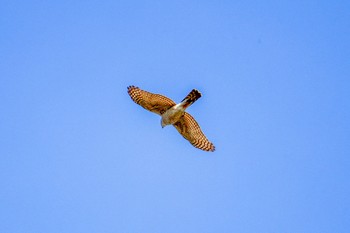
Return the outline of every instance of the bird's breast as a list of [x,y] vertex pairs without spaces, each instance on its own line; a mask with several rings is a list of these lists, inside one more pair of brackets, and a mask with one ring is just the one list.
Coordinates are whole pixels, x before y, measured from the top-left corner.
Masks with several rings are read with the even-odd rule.
[[176,123],[183,115],[184,114],[184,110],[180,108],[176,108],[174,105],[174,107],[167,110],[162,116],[162,120],[164,124],[168,125]]

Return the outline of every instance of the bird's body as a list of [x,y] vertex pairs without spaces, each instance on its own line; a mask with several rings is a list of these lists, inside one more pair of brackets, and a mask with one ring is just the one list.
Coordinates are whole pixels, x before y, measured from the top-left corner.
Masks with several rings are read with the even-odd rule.
[[183,137],[187,139],[192,145],[200,149],[207,151],[214,151],[215,147],[205,136],[201,130],[198,124],[192,116],[185,111],[188,107],[201,97],[201,94],[198,90],[194,89],[179,103],[177,104],[170,99],[162,95],[150,93],[139,88],[134,86],[128,86],[128,93],[134,102],[138,104],[144,108],[157,114],[161,115],[161,126],[164,127],[167,125],[173,125]]
[[172,125],[179,121],[182,116],[184,115],[185,109],[182,103],[179,103],[169,109],[161,115],[161,123],[162,127],[165,127],[167,125]]
[[181,117],[183,117],[184,114],[186,109],[197,100],[201,97],[201,93],[198,90],[194,89],[181,101],[181,102],[173,106],[161,115],[162,116],[161,123],[162,127],[164,127],[167,125],[172,125],[179,121]]

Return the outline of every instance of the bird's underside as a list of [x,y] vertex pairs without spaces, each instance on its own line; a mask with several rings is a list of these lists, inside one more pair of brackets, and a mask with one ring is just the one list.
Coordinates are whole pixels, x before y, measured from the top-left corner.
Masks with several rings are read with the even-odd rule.
[[162,118],[162,128],[166,125],[172,124],[184,138],[188,140],[194,147],[201,149],[205,151],[215,151],[215,146],[209,141],[201,130],[199,124],[195,120],[189,113],[185,112],[186,108],[188,107],[201,97],[200,92],[194,89],[178,104],[169,98],[159,94],[154,94],[140,89],[140,88],[133,86],[128,86],[128,93],[134,102],[138,104],[144,108],[161,116]]

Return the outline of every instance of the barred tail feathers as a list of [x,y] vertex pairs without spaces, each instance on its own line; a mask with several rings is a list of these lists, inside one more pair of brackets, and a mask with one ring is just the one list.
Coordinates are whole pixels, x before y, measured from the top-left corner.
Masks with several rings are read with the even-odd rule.
[[194,89],[180,102],[183,102],[184,103],[184,107],[186,108],[188,107],[196,101],[201,97],[201,94],[198,90]]

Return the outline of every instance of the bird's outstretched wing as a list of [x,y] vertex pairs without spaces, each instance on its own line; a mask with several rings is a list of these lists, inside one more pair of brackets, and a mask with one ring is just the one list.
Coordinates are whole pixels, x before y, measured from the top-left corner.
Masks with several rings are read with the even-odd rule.
[[215,146],[209,141],[201,130],[199,125],[193,117],[189,114],[185,112],[183,116],[184,117],[181,117],[179,121],[174,124],[175,127],[182,136],[186,139],[195,147],[201,149],[205,151],[213,151],[215,150]]
[[140,89],[140,88],[133,86],[129,86],[128,89],[128,93],[134,102],[146,109],[157,114],[161,115],[167,110],[176,104],[174,101],[169,98],[159,94],[154,94]]

